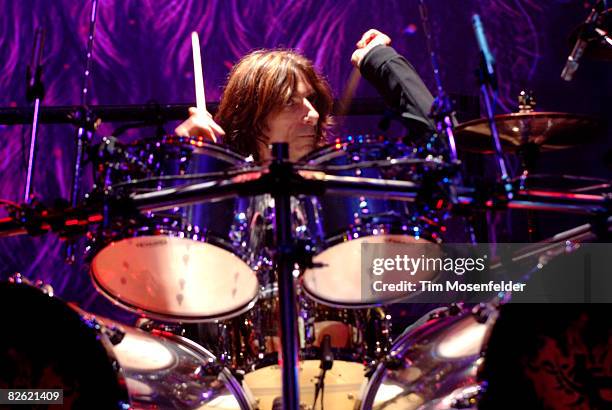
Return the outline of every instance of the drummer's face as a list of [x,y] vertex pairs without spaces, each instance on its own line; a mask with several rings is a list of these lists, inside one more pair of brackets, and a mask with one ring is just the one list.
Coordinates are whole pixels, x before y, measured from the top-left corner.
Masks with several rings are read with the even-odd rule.
[[[270,144],[278,142],[287,142],[289,145],[289,156],[291,161],[295,161],[311,151],[315,148],[316,138],[316,128],[319,118],[319,114],[311,101],[315,95],[313,88],[303,78],[299,78],[296,88],[283,105],[269,114],[264,123],[264,133],[269,139]],[[267,148],[262,158],[268,159],[270,155]]]

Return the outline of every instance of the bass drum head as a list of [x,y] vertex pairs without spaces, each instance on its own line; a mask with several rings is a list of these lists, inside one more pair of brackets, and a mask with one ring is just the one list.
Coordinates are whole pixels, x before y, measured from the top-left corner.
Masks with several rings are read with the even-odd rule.
[[[324,383],[324,408],[338,410],[350,410],[354,408],[356,399],[359,395],[359,390],[365,379],[365,368],[363,364],[335,360],[331,369],[326,372]],[[282,392],[281,369],[277,364],[256,370],[245,375],[244,382],[257,401],[259,410],[273,410],[281,407],[273,404],[282,402]],[[312,408],[317,378],[320,373],[320,360],[305,360],[298,363],[298,377],[300,389],[300,408]],[[321,394],[319,394],[316,408],[320,407]]]
[[124,239],[110,244],[96,255],[91,264],[92,276],[97,287],[108,297],[131,310],[164,320],[193,321],[202,321],[233,317],[251,308],[258,294],[258,283],[256,275],[246,263],[234,254],[222,248],[209,243],[195,241],[184,238],[165,236],[143,236]]
[[118,377],[110,344],[99,338],[97,332],[84,324],[78,314],[57,298],[51,297],[36,288],[23,284],[0,282],[0,320],[3,330],[0,339],[0,388],[25,389],[63,389],[63,408],[88,409],[118,409],[128,402],[128,395],[123,382]]

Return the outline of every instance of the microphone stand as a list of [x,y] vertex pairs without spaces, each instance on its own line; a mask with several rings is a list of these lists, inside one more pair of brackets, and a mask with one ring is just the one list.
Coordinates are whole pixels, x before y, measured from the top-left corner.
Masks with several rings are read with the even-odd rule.
[[333,366],[333,353],[331,349],[331,336],[328,334],[324,335],[320,348],[320,352],[321,356],[320,361],[320,373],[316,380],[318,380],[315,387],[314,399],[312,409],[314,410],[320,392],[321,396],[321,410],[325,409],[324,408],[324,380],[327,370],[330,370]]
[[[76,149],[73,164],[73,175],[71,189],[70,205],[75,208],[78,205],[80,197],[80,187],[84,155],[87,149],[88,143],[93,138],[93,132],[97,126],[98,122],[89,110],[88,105],[89,87],[93,56],[93,50],[96,20],[97,20],[97,12],[98,0],[92,0],[90,17],[89,22],[89,29],[86,53],[85,66],[81,91],[81,109],[76,115],[79,126],[76,136]],[[75,260],[75,247],[74,243],[68,243],[66,250],[66,261],[72,264]]]
[[483,99],[489,126],[493,140],[495,151],[494,156],[497,163],[500,174],[500,181],[503,188],[503,194],[506,200],[510,200],[513,198],[512,185],[503,153],[499,135],[495,121],[495,109],[497,89],[497,82],[494,67],[495,62],[489,50],[487,42],[479,15],[474,13],[472,19],[475,32],[480,51],[481,62],[478,71],[478,76],[480,84],[480,89]]
[[31,61],[26,74],[27,79],[26,98],[31,104],[33,101],[33,110],[32,125],[26,174],[26,178],[23,199],[26,204],[30,198],[35,163],[39,118],[39,109],[45,92],[41,77],[42,77],[42,57],[45,32],[44,28],[40,27],[35,30],[34,44]]

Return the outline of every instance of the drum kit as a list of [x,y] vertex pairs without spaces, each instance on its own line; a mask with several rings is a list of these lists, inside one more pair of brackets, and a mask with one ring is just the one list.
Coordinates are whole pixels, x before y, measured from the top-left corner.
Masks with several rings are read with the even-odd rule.
[[[0,310],[5,327],[16,330],[0,340],[0,386],[19,388],[64,387],[64,402],[83,408],[185,409],[392,409],[435,409],[476,408],[486,383],[478,377],[488,339],[508,295],[474,307],[455,304],[432,310],[393,340],[388,306],[397,300],[371,298],[361,290],[361,247],[363,243],[438,244],[445,240],[445,218],[456,212],[463,215],[493,209],[543,210],[591,215],[606,223],[603,231],[588,223],[556,238],[557,242],[597,240],[612,227],[610,180],[571,179],[581,187],[570,190],[544,189],[530,173],[532,152],[569,148],[600,131],[598,120],[586,116],[528,110],[476,120],[452,127],[448,111],[441,107],[437,131],[427,142],[416,144],[375,136],[352,136],[337,139],[294,164],[288,160],[288,144],[272,144],[272,162],[259,165],[221,144],[194,137],[159,136],[125,144],[114,137],[105,137],[90,150],[96,183],[83,199],[63,208],[44,208],[31,202],[10,208],[10,216],[0,221],[0,236],[54,232],[65,237],[86,236],[85,256],[95,288],[114,303],[142,317],[133,327],[88,312],[55,296],[50,286],[31,282],[18,274],[0,285]],[[505,153],[527,153],[522,175],[515,178],[504,172],[484,194],[461,184],[456,148],[494,155],[503,166]],[[195,325],[208,336],[194,341],[184,336]],[[44,336],[48,344],[37,343]]]

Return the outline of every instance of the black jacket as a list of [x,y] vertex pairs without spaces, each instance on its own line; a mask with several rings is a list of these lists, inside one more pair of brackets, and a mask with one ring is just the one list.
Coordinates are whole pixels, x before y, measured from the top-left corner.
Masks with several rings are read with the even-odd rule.
[[429,114],[433,101],[433,97],[412,65],[402,56],[397,53],[393,48],[381,45],[373,48],[364,58],[361,63],[360,70],[363,77],[374,86],[390,107],[397,112],[411,130],[420,134],[435,131],[435,125]]

